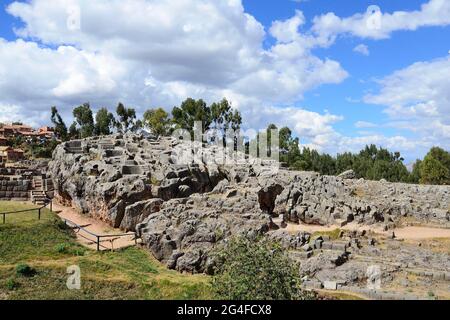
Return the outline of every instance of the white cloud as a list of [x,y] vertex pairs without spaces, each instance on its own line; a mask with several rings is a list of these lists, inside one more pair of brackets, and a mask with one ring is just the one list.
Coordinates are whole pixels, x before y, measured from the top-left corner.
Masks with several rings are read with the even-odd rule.
[[270,29],[271,35],[276,38],[279,42],[284,43],[292,42],[299,38],[300,34],[299,33],[299,27],[305,23],[305,18],[303,12],[296,10],[295,14],[292,18],[282,21],[274,21]]
[[447,57],[427,62],[418,62],[404,69],[396,71],[391,75],[379,81],[381,88],[379,93],[368,95],[364,98],[365,102],[382,105],[386,106],[385,113],[397,123],[398,127],[418,133],[422,137],[427,140],[430,145],[435,144],[448,148],[450,147],[450,79],[450,58]]
[[[51,77],[37,81],[32,77],[43,78],[45,73],[34,72],[28,79],[27,94],[39,95],[59,103],[89,100],[93,103],[113,103],[119,98],[136,105],[141,111],[152,103],[171,106],[187,97],[202,93],[204,98],[216,98],[226,90],[231,96],[242,96],[247,99],[280,104],[287,104],[302,98],[303,93],[322,84],[340,82],[348,76],[338,62],[327,59],[323,60],[311,54],[309,42],[297,36],[297,29],[304,21],[303,13],[299,12],[290,20],[274,23],[273,31],[280,37],[274,46],[265,50],[261,47],[265,36],[264,27],[252,16],[245,12],[240,0],[222,0],[213,2],[204,0],[163,0],[159,1],[129,0],[99,0],[94,2],[85,0],[62,0],[55,2],[34,0],[29,2],[14,2],[7,8],[8,12],[24,21],[24,27],[16,32],[22,37],[32,40],[36,39],[59,49],[54,50],[39,47],[33,42],[10,43],[1,41],[1,53],[6,54],[8,46],[15,46],[17,61],[2,65],[8,73],[14,67],[18,78],[25,74],[20,68],[24,61],[31,61],[32,53],[40,65]],[[80,5],[80,29],[67,28],[67,20],[71,16],[66,8]],[[10,96],[16,85],[8,81],[7,85],[12,88],[0,87],[5,96]],[[38,69],[37,64],[31,70]]]
[[373,128],[377,127],[377,125],[371,122],[362,121],[358,121],[355,123],[355,127],[358,128]]
[[22,107],[15,105],[0,104],[0,123],[4,123],[23,122],[26,120],[26,123],[32,126],[37,127],[42,123],[42,115],[39,114],[39,112],[28,112],[27,116],[24,120],[24,113],[27,113]]
[[379,12],[369,12],[359,13],[346,18],[341,18],[337,16],[332,12],[319,16],[315,17],[312,29],[318,37],[334,39],[341,34],[348,34],[362,38],[379,39],[389,38],[391,33],[400,30],[415,30],[421,27],[441,26],[450,25],[450,1],[446,0],[430,0],[421,6],[420,10],[412,11],[398,11],[391,13],[383,13],[381,7]]
[[363,55],[368,56],[370,55],[370,52],[368,46],[363,44],[359,44],[352,50],[355,52],[359,53]]
[[[325,151],[345,150],[346,146],[360,146],[364,141],[411,147],[410,140],[400,137],[389,138],[382,135],[351,138],[338,134],[332,126],[343,118],[338,115],[314,112],[290,106],[302,99],[304,93],[323,84],[336,84],[342,82],[348,75],[337,61],[319,58],[311,52],[314,48],[330,46],[339,34],[346,33],[360,37],[378,39],[387,37],[394,30],[410,30],[422,26],[448,24],[448,1],[432,0],[417,12],[383,14],[381,30],[367,30],[363,14],[342,19],[332,14],[316,17],[312,30],[303,30],[306,19],[301,11],[296,11],[294,16],[286,20],[273,22],[267,35],[261,23],[245,12],[240,0],[95,0],[61,0],[55,1],[32,0],[25,2],[13,2],[6,10],[24,22],[24,27],[16,32],[22,38],[13,42],[0,39],[0,106],[15,106],[7,117],[15,120],[23,116],[37,123],[47,123],[49,107],[56,104],[67,118],[73,106],[88,101],[96,108],[103,106],[114,107],[118,100],[137,108],[138,113],[155,106],[173,107],[189,96],[213,101],[226,97],[241,111],[249,127],[262,128],[271,122],[291,127],[306,145]],[[385,78],[381,95],[365,98],[371,102],[389,105],[388,113],[442,113],[442,96],[413,105],[393,96],[399,96]],[[67,8],[79,8],[81,24],[68,25],[74,11]],[[442,135],[448,133],[448,123],[441,121],[434,130]],[[274,38],[274,44],[268,48],[263,47],[263,42],[268,35]],[[364,54],[369,52],[362,47],[358,51]],[[398,101],[392,104],[389,99]]]

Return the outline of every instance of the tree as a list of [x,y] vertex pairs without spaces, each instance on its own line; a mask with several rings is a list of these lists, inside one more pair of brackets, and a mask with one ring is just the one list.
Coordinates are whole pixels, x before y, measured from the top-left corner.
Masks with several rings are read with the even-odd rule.
[[81,138],[91,137],[93,135],[95,127],[94,123],[93,114],[91,109],[89,103],[84,103],[84,104],[78,107],[73,110],[73,115],[76,120],[76,121],[80,127],[80,130]]
[[228,100],[224,98],[223,100],[217,103],[213,103],[210,107],[211,117],[211,129],[217,130],[222,136],[225,136],[227,130],[231,129],[236,131],[240,129],[240,125],[242,124],[242,118],[240,112],[237,110],[233,110]]
[[69,139],[79,139],[80,137],[80,132],[77,127],[77,123],[74,121],[70,127],[69,130]]
[[417,159],[415,163],[413,165],[412,171],[410,175],[409,182],[417,184],[420,183],[421,173],[421,167],[422,161],[418,159]]
[[286,163],[290,167],[294,167],[294,164],[297,163],[297,167],[301,164],[296,162],[301,160],[299,160],[301,155],[299,145],[299,137],[294,138],[292,135],[292,131],[287,127],[282,127],[279,132],[280,138],[279,137],[280,151],[281,155],[280,156],[281,161]]
[[450,170],[450,153],[441,148],[437,147],[432,147],[427,155],[431,156],[432,157],[438,161],[445,167]]
[[95,134],[98,135],[107,135],[111,134],[111,130],[115,123],[115,119],[112,113],[111,113],[105,108],[101,108],[97,113],[95,119],[96,119],[95,130]]
[[127,108],[121,103],[119,103],[117,107],[116,112],[118,116],[118,120],[116,123],[117,130],[124,133],[124,132],[131,131],[135,131],[141,127],[142,127],[142,123],[140,122],[136,122],[136,113],[135,109],[131,108]]
[[339,174],[346,171],[354,168],[355,158],[353,154],[349,152],[346,152],[342,154],[338,154],[336,158],[336,174]]
[[54,106],[52,107],[51,108],[51,122],[53,123],[56,136],[60,139],[64,141],[68,140],[68,132],[67,127],[55,106]]
[[288,257],[285,251],[278,244],[272,243],[267,240],[253,241],[243,238],[238,238],[229,242],[225,248],[217,253],[218,266],[215,271],[215,274],[212,280],[212,287],[218,299],[229,300],[296,300],[313,299],[314,295],[306,292],[300,289],[300,278],[297,266]]
[[153,133],[159,136],[165,136],[169,134],[170,130],[170,121],[168,113],[162,108],[158,108],[156,109],[152,109],[148,110],[144,113],[143,120],[144,126],[150,130]]
[[173,121],[177,129],[183,129],[188,130],[191,134],[193,136],[194,125],[196,121],[202,122],[203,131],[210,129],[211,121],[211,110],[203,100],[196,100],[189,98],[182,102],[181,107],[173,107],[172,113]]
[[141,122],[143,121],[139,119],[133,122],[131,128],[129,129],[133,132],[137,132],[138,130],[143,128],[144,126],[143,122]]
[[444,150],[437,147],[433,147],[428,153],[420,165],[420,183],[425,184],[435,184],[439,185],[446,184],[450,184],[450,154]]

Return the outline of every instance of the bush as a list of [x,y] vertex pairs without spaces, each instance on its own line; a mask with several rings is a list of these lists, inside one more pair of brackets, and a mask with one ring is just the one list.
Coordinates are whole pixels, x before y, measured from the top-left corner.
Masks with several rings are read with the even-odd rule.
[[62,244],[58,244],[55,246],[55,250],[59,253],[68,253],[68,247],[70,246],[65,243],[60,243]]
[[290,260],[283,249],[277,244],[272,243],[267,240],[251,241],[244,238],[238,238],[233,240],[222,250],[217,252],[218,264],[214,277],[212,279],[212,287],[215,294],[218,299],[230,300],[300,300],[313,299],[314,295],[300,289],[300,277],[297,265]]
[[86,253],[85,252],[84,248],[78,247],[73,247],[71,244],[67,243],[60,243],[55,246],[55,251],[62,254],[70,254],[76,256],[82,256]]
[[18,264],[16,267],[16,273],[19,275],[27,277],[31,277],[35,275],[36,274],[36,270],[28,265],[26,264]]
[[6,288],[11,291],[19,287],[19,285],[15,280],[14,278],[9,278],[6,282]]
[[54,223],[57,227],[58,228],[61,230],[70,230],[69,226],[63,221],[58,219],[56,219],[55,218]]

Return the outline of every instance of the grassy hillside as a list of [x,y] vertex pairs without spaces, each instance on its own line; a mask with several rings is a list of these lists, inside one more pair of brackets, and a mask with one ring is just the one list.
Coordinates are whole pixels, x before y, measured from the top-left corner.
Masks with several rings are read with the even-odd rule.
[[[184,275],[168,270],[156,260],[145,250],[135,247],[125,249],[115,252],[97,252],[87,249],[76,243],[73,231],[66,229],[58,216],[44,209],[41,221],[37,220],[37,212],[8,215],[3,226],[0,214],[0,299],[190,299],[208,299],[212,297],[207,276],[200,275]],[[66,270],[70,265],[78,265],[81,270],[81,290],[69,290],[66,286],[67,277]],[[25,209],[33,207],[29,204],[13,202],[0,202],[0,212]],[[31,275],[26,276],[17,271],[24,263],[36,271]]]

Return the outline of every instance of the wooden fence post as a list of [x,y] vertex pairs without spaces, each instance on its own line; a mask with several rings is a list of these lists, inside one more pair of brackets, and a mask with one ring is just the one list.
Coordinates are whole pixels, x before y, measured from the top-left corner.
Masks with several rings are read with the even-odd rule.
[[101,237],[97,236],[97,251],[100,251],[100,238]]
[[42,219],[41,218],[41,208],[39,208],[38,211],[38,220]]

